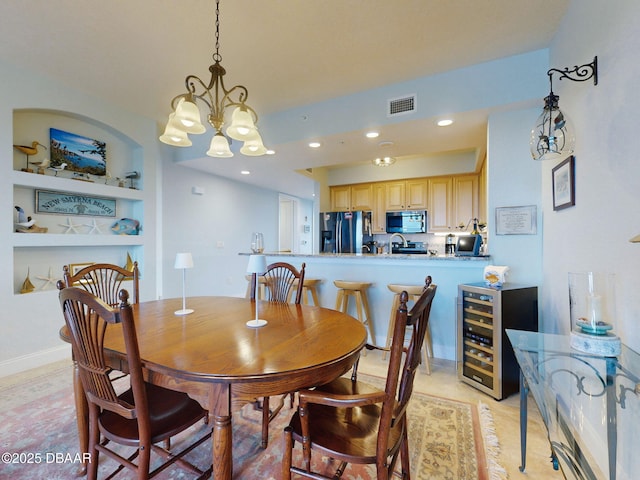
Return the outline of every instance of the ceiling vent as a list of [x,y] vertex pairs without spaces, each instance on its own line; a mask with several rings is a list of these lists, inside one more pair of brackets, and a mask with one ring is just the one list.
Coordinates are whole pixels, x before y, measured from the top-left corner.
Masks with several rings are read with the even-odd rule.
[[416,94],[407,96],[401,97],[388,100],[387,116],[390,117],[412,113],[416,111]]

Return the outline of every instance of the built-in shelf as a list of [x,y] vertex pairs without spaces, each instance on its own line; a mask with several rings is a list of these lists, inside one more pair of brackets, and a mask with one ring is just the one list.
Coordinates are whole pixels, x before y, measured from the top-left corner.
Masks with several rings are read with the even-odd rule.
[[138,235],[80,234],[50,234],[46,233],[42,234],[28,233],[13,233],[13,243],[14,247],[49,247],[54,246],[58,247],[81,246],[135,246],[144,244],[144,236]]
[[12,175],[13,185],[37,189],[43,189],[97,196],[104,196],[119,199],[143,201],[144,196],[141,190],[102,184],[94,182],[89,182],[67,178],[58,177],[51,175],[42,175],[13,170]]

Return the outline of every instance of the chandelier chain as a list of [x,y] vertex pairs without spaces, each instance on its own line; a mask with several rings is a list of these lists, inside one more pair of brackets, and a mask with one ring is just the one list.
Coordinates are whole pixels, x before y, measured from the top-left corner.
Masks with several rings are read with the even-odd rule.
[[216,0],[216,8],[215,12],[216,18],[215,25],[216,29],[215,34],[215,53],[213,56],[214,61],[220,63],[221,61],[221,56],[219,53],[220,42],[219,41],[219,0]]

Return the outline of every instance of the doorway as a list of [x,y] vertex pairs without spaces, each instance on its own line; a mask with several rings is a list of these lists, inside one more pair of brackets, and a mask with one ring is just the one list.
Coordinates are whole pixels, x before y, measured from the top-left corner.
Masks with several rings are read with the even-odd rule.
[[298,204],[297,199],[284,195],[280,195],[279,202],[279,234],[278,251],[286,253],[298,253],[295,251],[297,226],[297,216]]

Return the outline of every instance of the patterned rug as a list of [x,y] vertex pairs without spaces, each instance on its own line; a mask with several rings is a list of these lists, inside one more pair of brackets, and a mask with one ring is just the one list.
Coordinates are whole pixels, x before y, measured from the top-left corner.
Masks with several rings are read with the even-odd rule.
[[[75,477],[79,458],[70,365],[61,366],[19,383],[0,382],[0,452],[2,456],[0,479],[39,480],[45,478],[52,480],[66,480]],[[423,480],[498,480],[506,478],[506,472],[495,462],[498,446],[489,409],[485,404],[475,405],[414,392],[409,409],[409,433],[411,457],[412,478]],[[260,430],[261,414],[248,405],[233,416],[234,460],[234,479],[279,479],[283,444],[282,431],[291,413],[286,406],[270,427],[270,441],[267,450],[260,449]],[[370,467],[350,465],[342,478],[353,480],[375,480],[375,470]],[[211,462],[211,450],[209,442],[191,453],[190,461],[203,468]],[[156,477],[163,480],[193,478],[191,474],[176,468],[167,470]],[[112,461],[101,457],[99,477],[113,467]],[[326,458],[315,458],[316,468],[334,467],[331,460]],[[361,374],[360,379],[376,385],[382,385],[382,379]],[[295,445],[294,464],[301,464],[300,445]],[[175,437],[171,446],[179,449],[182,438]],[[131,478],[131,472],[123,471],[117,478]],[[199,424],[192,429],[199,430],[207,427]]]

